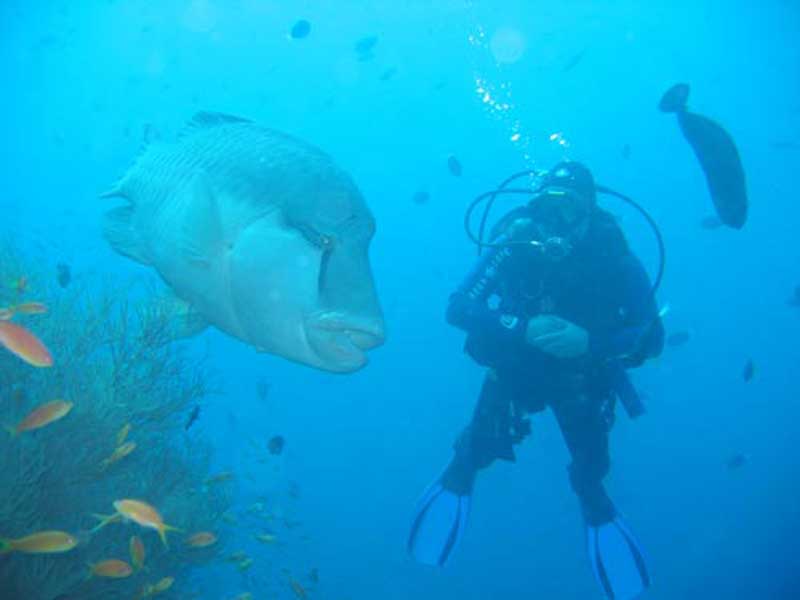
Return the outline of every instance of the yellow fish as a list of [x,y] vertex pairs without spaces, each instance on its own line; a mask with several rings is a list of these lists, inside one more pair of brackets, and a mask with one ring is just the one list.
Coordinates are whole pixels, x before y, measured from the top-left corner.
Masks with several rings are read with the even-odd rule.
[[102,461],[101,468],[104,469],[132,453],[136,447],[136,442],[127,442],[116,448],[112,454],[112,455]]
[[0,555],[12,552],[18,552],[30,554],[44,554],[61,553],[69,551],[76,547],[78,542],[76,538],[70,534],[60,531],[43,531],[16,539],[12,539],[0,538]]
[[258,534],[254,536],[257,540],[263,543],[270,544],[277,542],[277,538],[275,535],[267,533],[261,533],[263,534]]
[[117,434],[116,439],[116,446],[121,446],[125,441],[131,428],[131,424],[127,423],[121,428]]
[[165,524],[161,516],[155,508],[145,502],[131,499],[116,500],[113,505],[118,514],[124,518],[130,520],[143,527],[156,530],[165,546],[168,547],[166,535],[166,531],[181,531],[169,525]]
[[38,429],[46,426],[64,417],[70,412],[74,405],[73,403],[61,400],[56,400],[40,406],[27,415],[16,427],[5,427],[10,433],[15,436],[21,433]]
[[152,593],[155,594],[163,592],[171,588],[174,582],[174,578],[169,576],[161,579],[156,584],[152,586]]
[[130,538],[129,545],[130,556],[134,567],[137,571],[143,568],[145,560],[145,550],[142,539],[135,535]]
[[252,566],[253,562],[253,559],[249,558],[247,558],[239,562],[237,566],[240,571],[244,571],[248,569]]
[[194,548],[204,548],[212,545],[217,542],[217,536],[213,532],[197,532],[185,540],[187,545]]
[[94,576],[108,578],[126,578],[132,574],[133,570],[129,564],[124,561],[116,559],[108,559],[95,564],[89,564],[90,571],[89,578]]

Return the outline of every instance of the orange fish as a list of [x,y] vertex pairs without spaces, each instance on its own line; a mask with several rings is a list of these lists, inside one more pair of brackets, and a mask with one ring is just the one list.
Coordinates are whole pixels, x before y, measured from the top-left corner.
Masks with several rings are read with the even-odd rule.
[[42,342],[26,329],[18,325],[12,323],[6,320],[0,320],[0,345],[4,347],[30,365],[38,367],[50,367],[54,363],[51,354]]
[[187,545],[194,548],[204,548],[212,545],[217,542],[217,536],[213,532],[197,532],[185,540]]
[[18,552],[32,554],[42,554],[61,553],[69,551],[76,547],[78,542],[75,537],[67,533],[60,531],[42,531],[22,538],[14,539],[10,539],[0,538],[0,555],[12,552]]
[[115,449],[112,455],[102,461],[101,468],[104,469],[132,453],[136,447],[136,442],[128,442]]
[[143,569],[145,558],[145,549],[142,540],[137,536],[135,535],[130,538],[129,545],[130,556],[134,567],[137,571]]
[[11,434],[15,436],[21,433],[41,428],[62,418],[68,414],[74,406],[73,403],[61,400],[55,400],[40,406],[33,411],[22,420],[15,428],[5,427]]
[[95,564],[89,564],[90,571],[89,578],[93,576],[108,578],[125,578],[131,575],[133,570],[127,562],[116,559],[108,559]]
[[36,315],[47,313],[48,309],[46,305],[40,302],[26,302],[9,308],[13,314]]
[[168,547],[166,536],[166,531],[181,531],[164,523],[162,517],[154,507],[142,501],[130,499],[124,499],[113,502],[115,510],[124,518],[132,521],[143,527],[148,528],[155,529],[158,533],[164,545]]
[[291,577],[289,581],[292,590],[297,597],[302,600],[307,599],[307,594],[305,590],[301,584]]

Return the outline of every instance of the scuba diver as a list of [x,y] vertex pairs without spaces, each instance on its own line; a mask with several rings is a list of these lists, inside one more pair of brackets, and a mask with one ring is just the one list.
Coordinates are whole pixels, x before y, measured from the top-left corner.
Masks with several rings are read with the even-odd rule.
[[499,221],[488,243],[477,242],[489,250],[449,300],[447,322],[467,332],[465,351],[487,371],[472,420],[455,442],[453,459],[420,501],[408,542],[409,553],[420,563],[443,567],[461,537],[468,516],[476,474],[497,459],[515,461],[514,446],[531,433],[527,414],[552,409],[570,454],[569,481],[580,503],[593,571],[606,596],[617,600],[636,597],[650,582],[642,551],[605,490],[603,480],[610,468],[608,439],[618,399],[633,417],[644,412],[626,371],[661,353],[664,333],[654,294],[655,290],[638,258],[633,255],[615,218],[597,205],[597,190],[631,200],[605,188],[596,187],[591,171],[578,162],[563,162],[547,173],[529,204],[513,210]]

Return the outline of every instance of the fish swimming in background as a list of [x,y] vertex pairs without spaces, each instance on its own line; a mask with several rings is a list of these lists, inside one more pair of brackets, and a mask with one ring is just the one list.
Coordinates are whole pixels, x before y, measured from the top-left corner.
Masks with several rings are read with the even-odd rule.
[[302,19],[295,22],[290,31],[290,37],[293,39],[302,39],[306,37],[310,34],[311,28],[311,24],[308,20]]
[[164,592],[170,589],[174,583],[175,579],[169,576],[163,578],[154,584],[146,585],[138,597],[144,598],[156,595]]
[[452,155],[448,157],[447,163],[448,169],[451,174],[456,177],[460,177],[462,174],[462,166],[459,160],[454,156]]
[[217,541],[217,537],[214,533],[203,531],[204,532],[199,532],[192,535],[186,539],[186,545],[193,548],[205,548],[215,544]]
[[67,415],[72,409],[75,404],[62,400],[55,400],[44,404],[36,408],[14,427],[6,427],[6,430],[14,436],[41,428],[61,419]]
[[398,70],[396,67],[389,67],[380,74],[379,80],[383,82],[389,81],[391,79],[397,74]]
[[25,362],[34,367],[43,368],[51,367],[53,363],[52,355],[45,345],[33,334],[25,328],[5,320],[0,320],[0,345]]
[[586,54],[587,48],[584,48],[575,54],[567,61],[562,69],[562,73],[566,73],[570,71],[580,64]]
[[687,84],[677,84],[668,90],[661,99],[659,109],[666,113],[675,113],[684,136],[691,146],[704,172],[713,202],[720,219],[725,225],[740,230],[747,220],[748,203],[744,171],[738,151],[732,138],[720,125],[703,116],[689,112],[686,104],[688,100],[690,88]]
[[624,144],[622,148],[621,153],[622,158],[626,160],[630,159],[631,155],[631,148],[630,144]]
[[425,191],[418,191],[413,195],[412,200],[414,203],[420,205],[428,203],[430,199],[430,194]]
[[319,581],[319,573],[318,568],[315,567],[310,570],[309,575],[309,580],[313,583],[318,583]]
[[755,365],[753,359],[748,359],[744,367],[742,375],[744,382],[750,382],[753,378],[755,374]]
[[271,389],[271,385],[267,379],[263,377],[260,377],[256,384],[256,395],[260,402],[265,402],[268,396]]
[[89,574],[87,579],[94,577],[112,578],[114,579],[125,578],[129,576],[133,573],[132,567],[124,561],[116,559],[109,559],[93,564],[89,564]]
[[353,180],[324,153],[308,143],[237,117],[207,112],[198,113],[175,143],[159,143],[148,147],[125,176],[103,198],[120,197],[127,203],[106,213],[105,237],[116,251],[154,269],[186,305],[175,325],[175,337],[191,336],[211,325],[259,350],[327,371],[346,373],[361,369],[367,362],[366,352],[384,342],[384,324],[370,268],[368,250],[376,224]]
[[374,50],[379,40],[378,36],[372,35],[361,38],[357,41],[354,47],[356,53],[359,60],[363,62],[372,59],[374,56]]
[[30,554],[50,554],[67,552],[73,549],[77,546],[78,542],[76,538],[70,534],[62,531],[43,531],[16,539],[8,539],[0,537],[0,555],[15,552]]
[[129,551],[133,568],[138,571],[141,570],[144,566],[146,554],[144,545],[140,537],[136,535],[132,535],[129,541]]
[[56,268],[57,270],[57,281],[60,287],[64,288],[68,287],[71,281],[71,270],[68,264],[62,263],[58,263]]
[[737,453],[725,462],[728,469],[733,470],[738,469],[746,465],[749,461],[749,457],[745,454],[741,453]]
[[256,534],[255,533],[254,538],[258,541],[267,544],[272,544],[277,542],[277,538],[274,534],[266,533]]
[[185,425],[185,430],[188,431],[189,429],[199,417],[201,409],[199,405],[195,405],[192,410]]
[[112,454],[101,462],[101,469],[107,469],[108,467],[129,455],[135,450],[137,446],[135,442],[127,442],[117,447]]
[[295,579],[290,577],[289,581],[291,589],[297,598],[304,600],[308,597],[306,592],[303,586]]
[[270,454],[275,455],[279,455],[282,453],[285,446],[285,437],[278,435],[271,437],[267,445]]

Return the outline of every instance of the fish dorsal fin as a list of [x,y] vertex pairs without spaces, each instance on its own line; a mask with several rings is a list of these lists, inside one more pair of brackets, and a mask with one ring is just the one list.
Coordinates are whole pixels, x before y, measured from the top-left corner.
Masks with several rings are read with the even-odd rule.
[[192,118],[180,132],[179,137],[184,137],[194,132],[223,125],[248,123],[252,123],[251,120],[239,117],[218,112],[208,111],[202,111],[195,114]]
[[222,249],[223,233],[221,217],[213,187],[206,173],[200,170],[183,192],[184,196],[181,200],[188,209],[181,229],[180,244],[181,251],[184,257],[191,262],[209,266],[215,255]]

